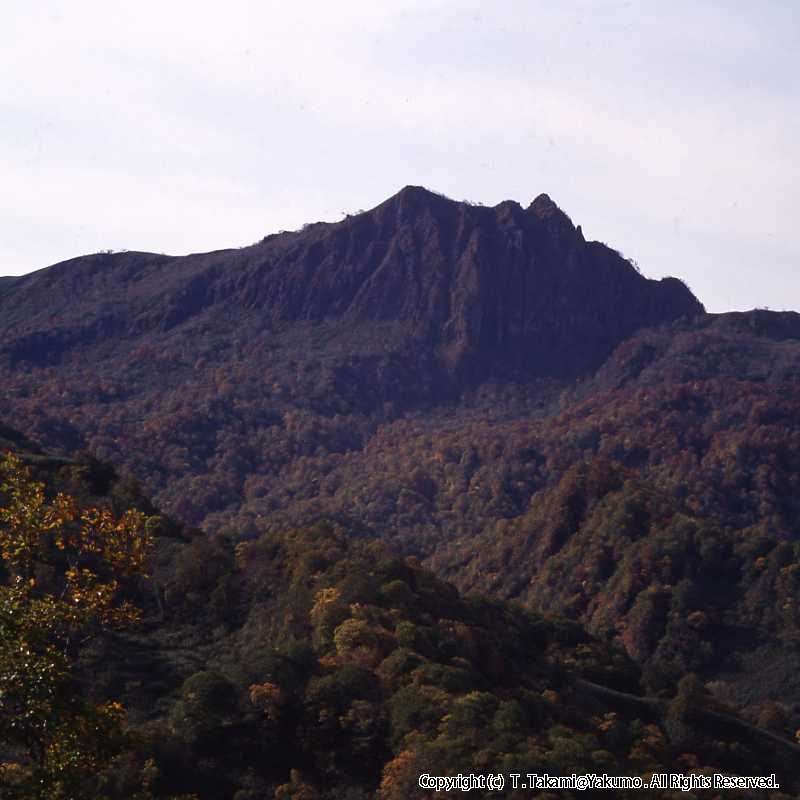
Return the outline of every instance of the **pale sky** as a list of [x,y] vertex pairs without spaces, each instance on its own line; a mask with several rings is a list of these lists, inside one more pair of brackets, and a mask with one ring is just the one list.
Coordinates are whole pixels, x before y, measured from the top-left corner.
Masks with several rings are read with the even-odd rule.
[[110,248],[181,254],[249,244],[273,232],[370,208],[408,184],[420,184],[453,198],[492,205],[509,198],[525,205],[544,191],[592,238],[606,242],[635,260],[649,277],[680,276],[712,311],[764,307],[800,310],[800,247],[796,230],[800,201],[800,3],[788,2],[457,0],[392,0],[171,2],[0,0],[0,275],[22,274],[71,257]]

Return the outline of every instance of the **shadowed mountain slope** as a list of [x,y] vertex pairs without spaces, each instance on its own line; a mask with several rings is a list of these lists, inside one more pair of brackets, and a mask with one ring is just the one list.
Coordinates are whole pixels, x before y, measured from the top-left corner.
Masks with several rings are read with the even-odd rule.
[[[689,669],[724,684],[718,694],[759,716],[766,701],[787,700],[786,719],[797,721],[800,614],[795,600],[800,564],[797,535],[800,326],[797,315],[762,312],[710,316],[679,280],[648,281],[614,250],[589,241],[545,195],[525,209],[508,201],[494,208],[474,207],[411,186],[373,210],[344,220],[268,237],[253,247],[178,258],[135,253],[92,255],[0,283],[0,369],[8,423],[67,456],[82,448],[135,474],[165,511],[235,540],[250,540],[329,516],[353,533],[382,538],[396,551],[416,555],[464,589],[520,599],[538,610],[567,612],[581,619],[592,632],[621,644],[644,667],[647,684],[655,692]],[[772,667],[769,679],[748,660],[750,651],[765,655]]]
[[[211,512],[238,506],[243,496],[242,476],[272,474],[290,458],[323,451],[343,454],[359,448],[381,420],[437,402],[455,400],[487,379],[521,381],[530,397],[548,398],[561,381],[585,374],[599,366],[615,346],[638,329],[703,312],[701,305],[678,279],[646,280],[614,250],[585,238],[545,194],[525,209],[510,201],[489,209],[456,202],[418,187],[408,187],[374,209],[334,224],[319,223],[268,237],[251,247],[176,258],[133,252],[83,256],[0,285],[0,370],[9,402],[9,421],[66,453],[85,448],[118,465],[127,464],[164,507],[199,523]],[[215,486],[201,493],[192,482],[209,477]],[[229,475],[231,444],[237,477]]]
[[202,335],[228,336],[227,346],[244,333],[264,340],[284,334],[287,323],[329,323],[346,338],[349,352],[364,355],[396,350],[402,342],[426,352],[450,373],[482,378],[492,374],[575,376],[599,365],[618,343],[639,328],[702,312],[702,306],[677,279],[647,280],[613,250],[596,242],[588,242],[546,195],[539,195],[527,210],[510,201],[489,209],[455,202],[418,187],[407,187],[378,207],[335,224],[317,223],[297,232],[274,235],[251,247],[176,258],[134,252],[84,256],[3,284],[0,299],[1,351],[8,365],[54,365],[91,354],[117,354],[145,341],[155,346],[182,330]]

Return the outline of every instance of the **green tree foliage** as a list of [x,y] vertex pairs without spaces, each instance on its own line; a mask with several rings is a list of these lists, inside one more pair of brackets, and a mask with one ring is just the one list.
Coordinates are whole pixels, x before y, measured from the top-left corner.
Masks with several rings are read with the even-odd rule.
[[123,584],[142,572],[151,544],[141,512],[131,511],[116,520],[110,513],[93,508],[78,509],[73,499],[61,493],[47,498],[43,484],[34,480],[19,458],[8,453],[0,463],[0,553],[5,579],[0,589],[0,778],[5,785],[3,797],[53,800],[97,797],[88,790],[94,776],[123,748],[123,708],[118,702],[90,700],[76,690],[73,664],[82,645],[101,628],[124,625],[136,618],[136,610],[122,595]]
[[[41,685],[63,682],[70,694],[43,697],[81,737],[81,759],[92,751],[98,773],[76,767],[69,773],[74,790],[51,780],[48,798],[91,797],[95,800],[149,800],[191,794],[203,800],[253,800],[272,797],[353,800],[425,797],[417,783],[420,773],[439,774],[576,770],[628,774],[686,771],[687,766],[710,771],[777,772],[786,788],[800,784],[787,747],[729,720],[715,723],[705,712],[706,696],[691,715],[692,731],[680,748],[673,745],[669,701],[641,696],[640,673],[618,643],[594,639],[575,621],[542,616],[514,603],[463,595],[410,558],[393,557],[378,543],[353,538],[352,531],[331,521],[236,542],[224,536],[207,537],[164,520],[152,525],[155,581],[140,585],[106,563],[99,545],[77,562],[93,573],[95,587],[118,581],[111,603],[99,603],[70,643],[46,633],[44,623],[29,601],[58,602],[82,536],[80,529],[101,517],[78,515],[61,527],[65,549],[58,549],[58,525],[37,540],[41,551],[29,568],[25,612],[44,643],[34,652],[52,656],[55,671]],[[582,468],[571,473],[578,486],[560,497],[602,498],[621,490],[629,493],[619,520],[650,512],[637,486]],[[35,760],[24,745],[2,739],[3,781],[23,798]],[[130,713],[124,727],[121,710],[105,729],[76,726],[72,708],[85,720],[110,697],[121,700]],[[103,636],[128,596],[142,611],[137,628]],[[694,590],[678,582],[667,612],[667,627],[674,607],[693,614]],[[33,506],[53,507],[59,492],[43,488]],[[17,591],[18,583],[9,563],[2,586]],[[675,528],[685,542],[695,535],[692,525]],[[38,696],[14,700],[37,709]],[[668,676],[662,686],[670,696],[677,694]],[[14,508],[7,490],[3,508]],[[513,800],[528,794],[505,792]]]
[[191,676],[184,682],[181,693],[181,700],[173,706],[170,717],[170,722],[173,728],[184,741],[195,746],[198,750],[213,751],[220,746],[219,737],[224,736],[226,727],[236,715],[235,711],[237,696],[233,686],[223,675],[210,671],[201,671]]

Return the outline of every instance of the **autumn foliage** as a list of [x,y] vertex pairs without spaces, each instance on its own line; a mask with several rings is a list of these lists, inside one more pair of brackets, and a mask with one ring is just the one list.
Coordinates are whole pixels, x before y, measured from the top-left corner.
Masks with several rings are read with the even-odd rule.
[[73,664],[81,647],[102,629],[127,625],[137,618],[137,609],[124,597],[123,584],[142,574],[152,544],[142,513],[133,510],[116,519],[107,511],[94,508],[78,509],[73,498],[61,493],[48,497],[43,483],[34,480],[20,458],[8,453],[0,464],[0,550],[4,580],[0,588],[0,772],[5,786],[3,797],[54,800],[88,797],[93,778],[123,746],[124,709],[117,701],[84,698],[76,691]]

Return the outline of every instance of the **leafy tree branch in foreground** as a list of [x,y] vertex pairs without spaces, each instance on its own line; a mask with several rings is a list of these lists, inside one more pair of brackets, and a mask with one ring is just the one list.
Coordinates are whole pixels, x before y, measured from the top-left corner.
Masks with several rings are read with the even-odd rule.
[[124,586],[144,574],[144,566],[153,543],[143,513],[132,509],[116,519],[109,512],[93,508],[79,509],[73,498],[61,493],[48,499],[43,484],[36,481],[19,457],[9,453],[0,462],[0,683],[0,781],[4,797],[54,800],[101,796],[93,786],[97,773],[122,749],[125,740],[123,707],[117,702],[92,700],[77,689],[73,665],[80,649],[103,629],[127,625],[137,619],[138,610],[124,598]]

